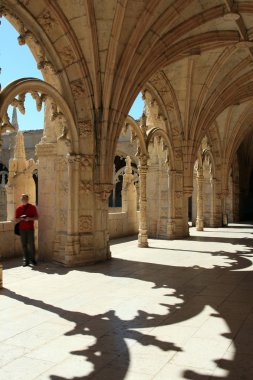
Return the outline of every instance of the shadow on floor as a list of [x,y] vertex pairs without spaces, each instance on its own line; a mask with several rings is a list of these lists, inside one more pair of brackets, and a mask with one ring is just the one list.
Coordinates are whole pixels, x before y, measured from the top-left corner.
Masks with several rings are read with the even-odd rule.
[[[167,308],[167,313],[163,315],[138,309],[138,315],[131,320],[122,320],[116,315],[115,310],[109,310],[105,313],[94,316],[87,313],[66,310],[16,293],[9,289],[2,289],[1,294],[21,302],[56,314],[66,320],[74,323],[74,328],[64,335],[70,336],[77,335],[91,335],[96,338],[96,343],[71,353],[83,357],[92,364],[94,369],[90,375],[72,378],[71,380],[88,379],[105,380],[107,376],[104,368],[106,357],[114,379],[120,380],[124,379],[129,368],[130,362],[129,351],[124,339],[131,339],[145,346],[154,346],[164,351],[180,352],[184,349],[178,346],[172,341],[161,341],[151,334],[134,330],[141,328],[145,329],[178,324],[197,316],[208,306],[215,310],[214,317],[223,319],[229,327],[230,333],[224,334],[225,339],[234,340],[235,350],[235,356],[233,360],[217,359],[216,363],[218,368],[227,370],[228,374],[221,377],[203,375],[187,368],[183,375],[185,379],[196,380],[205,380],[209,379],[222,380],[243,380],[253,380],[253,368],[250,359],[246,360],[248,353],[253,352],[253,316],[252,312],[253,304],[251,295],[253,290],[253,280],[252,261],[246,256],[252,254],[252,241],[248,239],[242,239],[245,249],[234,253],[228,253],[223,251],[208,253],[215,258],[223,257],[226,262],[226,266],[214,265],[210,270],[197,265],[184,268],[167,266],[158,264],[115,258],[108,262],[84,268],[75,268],[75,270],[101,274],[111,277],[123,277],[135,279],[153,284],[153,289],[169,288],[168,296],[172,294],[178,299],[177,303],[170,304],[169,299],[164,296],[163,306]],[[71,269],[57,267],[56,265],[44,263],[35,269],[43,272],[65,274]],[[245,307],[245,298],[242,303],[242,297],[247,297],[248,314],[241,323],[242,327],[240,331],[235,319],[240,319],[240,306]],[[201,294],[202,290],[208,287],[211,278],[213,284],[220,284],[217,296]],[[225,292],[226,288],[221,284],[230,284],[234,290],[227,300]],[[52,375],[51,380],[70,380],[65,378]],[[229,308],[228,300],[234,304],[234,309]],[[237,284],[244,284],[244,287],[237,288]],[[208,238],[203,237],[203,241],[209,241]],[[188,291],[184,292],[188,285]]]

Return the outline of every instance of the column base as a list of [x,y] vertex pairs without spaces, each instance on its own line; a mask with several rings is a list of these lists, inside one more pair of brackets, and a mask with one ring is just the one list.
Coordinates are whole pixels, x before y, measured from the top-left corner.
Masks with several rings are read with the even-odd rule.
[[200,220],[198,221],[197,219],[196,224],[196,230],[199,231],[203,231],[204,229],[204,224],[202,220]]
[[138,236],[138,247],[143,248],[147,248],[149,246],[148,243],[148,238],[147,234],[142,234],[141,232]]
[[141,248],[148,248],[149,246],[147,242],[145,243],[138,242],[138,247]]

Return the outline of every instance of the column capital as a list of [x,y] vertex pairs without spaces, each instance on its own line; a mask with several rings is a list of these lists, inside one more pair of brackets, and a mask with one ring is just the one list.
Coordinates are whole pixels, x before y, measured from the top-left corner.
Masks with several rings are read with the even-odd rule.
[[40,143],[35,146],[35,150],[36,156],[40,157],[45,156],[52,156],[57,155],[56,143],[46,143],[42,142],[44,143]]
[[137,156],[139,159],[139,168],[141,165],[141,167],[145,166],[143,167],[147,166],[148,159],[148,155],[140,153],[141,154],[137,154]]
[[107,200],[108,199],[113,188],[113,184],[109,183],[99,183],[94,185],[94,191],[97,196],[103,201]]
[[193,191],[193,187],[188,186],[183,188],[183,192],[184,196],[188,197],[188,198],[192,196]]

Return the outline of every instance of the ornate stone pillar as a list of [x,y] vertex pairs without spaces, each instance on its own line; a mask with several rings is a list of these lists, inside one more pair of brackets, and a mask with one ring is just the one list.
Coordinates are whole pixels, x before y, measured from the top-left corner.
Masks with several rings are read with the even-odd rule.
[[175,237],[175,203],[174,199],[175,189],[175,181],[176,171],[169,168],[168,171],[168,227],[167,225],[168,238],[172,239],[173,238]]
[[48,260],[48,259],[52,260],[54,249],[56,230],[56,201],[57,197],[56,188],[57,176],[56,172],[57,162],[57,156],[56,143],[40,143],[36,145],[36,154],[38,158],[38,207],[39,211],[38,230],[38,250],[40,259]]
[[137,213],[137,204],[136,200],[137,200],[136,188],[134,184],[134,177],[132,173],[131,159],[128,155],[126,158],[126,165],[125,174],[123,175],[122,198],[122,212],[127,212],[127,234],[135,234],[137,230],[138,226]]
[[225,189],[222,193],[222,224],[223,226],[227,226],[228,224],[228,219],[226,205],[226,199],[228,195],[228,189]]
[[108,201],[113,185],[108,183],[101,183],[99,184],[95,184],[94,190],[95,190],[96,199],[95,222],[94,245],[94,262],[109,259],[111,258],[111,254],[109,240],[109,234],[108,227],[109,229],[108,213],[109,215],[108,209],[109,209],[108,205]]
[[80,251],[79,232],[79,227],[78,223],[79,217],[79,192],[80,170],[81,155],[68,154],[66,158],[67,159],[68,175],[68,194],[67,217],[67,236],[65,250],[65,265],[71,265],[76,263],[76,258]]
[[146,180],[148,168],[147,161],[147,156],[145,155],[140,155],[139,158],[139,166],[138,168],[139,172],[140,194],[140,203],[139,201],[140,209],[139,231],[138,238],[138,246],[141,247],[148,247],[147,223],[147,206],[146,185]]
[[148,170],[146,176],[146,187],[148,187],[148,192],[146,189],[146,196],[147,208],[146,212],[147,228],[147,233],[150,238],[158,238],[158,230],[160,215],[160,168],[158,162],[151,162],[151,158],[149,161]]
[[184,188],[183,183],[183,172],[180,170],[171,170],[170,168],[169,172],[168,182],[169,180],[169,191],[168,200],[169,204],[168,219],[168,239],[180,239],[189,236],[188,215],[188,199],[192,192],[192,188]]
[[188,237],[189,235],[189,218],[188,214],[189,204],[189,197],[192,196],[192,191],[193,189],[189,187],[185,187],[183,193],[183,236],[181,237]]
[[203,231],[204,227],[203,212],[203,183],[204,181],[203,170],[202,168],[198,168],[197,173],[197,210],[196,229],[198,231]]
[[215,218],[216,200],[216,179],[211,176],[210,180],[211,190],[211,198],[212,196],[211,203],[211,208],[210,223],[210,227],[215,227]]

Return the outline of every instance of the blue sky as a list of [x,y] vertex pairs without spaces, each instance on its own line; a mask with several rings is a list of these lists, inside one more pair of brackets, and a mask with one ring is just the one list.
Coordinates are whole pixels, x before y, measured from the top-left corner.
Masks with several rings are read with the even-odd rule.
[[[37,68],[36,62],[29,48],[25,45],[20,46],[17,40],[18,34],[11,24],[3,17],[1,18],[0,35],[0,65],[1,69],[0,82],[3,88],[11,82],[19,78],[26,77],[33,77],[43,79],[41,73]],[[36,110],[35,101],[28,94],[25,102],[26,112],[24,116],[17,110],[18,120],[20,130],[38,129],[43,128],[43,110],[39,112]],[[133,118],[138,119],[141,115],[144,106],[140,93],[134,103],[129,113]],[[12,110],[13,108],[9,107],[9,115],[11,118]]]

